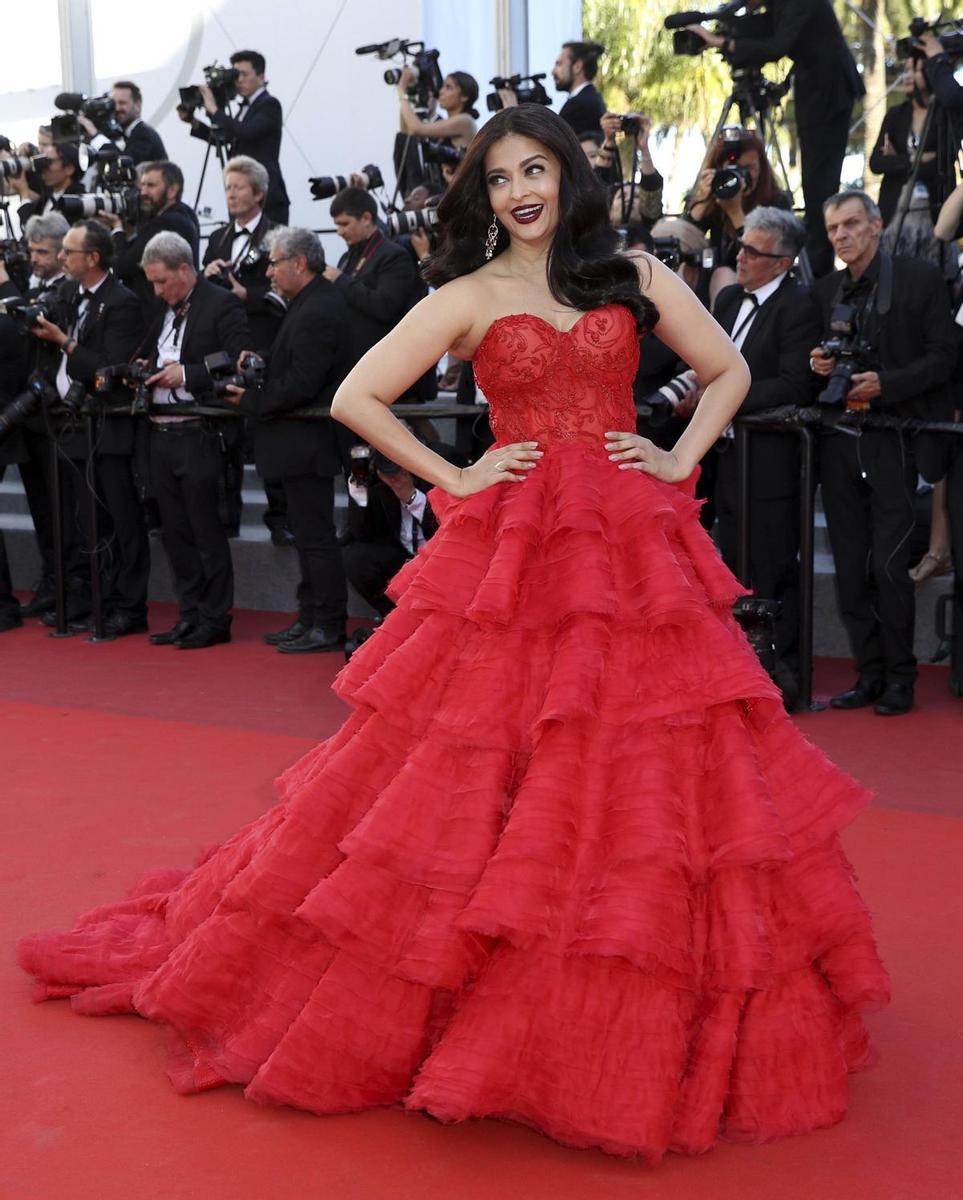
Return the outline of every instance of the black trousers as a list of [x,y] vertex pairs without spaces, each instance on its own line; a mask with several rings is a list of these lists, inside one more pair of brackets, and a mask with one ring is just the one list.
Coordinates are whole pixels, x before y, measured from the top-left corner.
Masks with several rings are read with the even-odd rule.
[[42,583],[52,582],[54,573],[53,556],[53,520],[50,496],[51,453],[49,436],[45,433],[24,427],[23,436],[28,456],[26,460],[19,464],[19,470],[34,528],[42,565]]
[[[13,593],[12,582],[3,532],[0,528],[0,617],[21,615],[19,603]],[[0,463],[0,481],[2,481],[6,469],[5,464]]]
[[387,616],[395,605],[385,594],[388,583],[410,557],[400,544],[382,544],[366,542],[353,542],[342,547],[342,556],[347,579],[363,599],[382,616]]
[[[759,598],[777,601],[782,606],[775,623],[776,657],[795,671],[799,669],[799,632],[800,610],[799,567],[800,526],[799,521],[800,500],[798,486],[795,492],[775,497],[751,494],[748,584]],[[717,455],[715,490],[715,508],[719,526],[719,543],[723,561],[735,573],[738,554],[738,481],[735,448],[733,443],[731,448]]]
[[323,628],[326,633],[343,634],[347,618],[347,590],[340,549],[337,544],[334,517],[334,482],[332,477],[313,474],[284,477],[283,482],[289,525],[294,536],[301,574],[301,581],[298,588],[298,606],[300,619],[309,625]]
[[218,506],[221,465],[220,443],[216,432],[200,423],[152,426],[150,454],[152,488],[160,510],[162,538],[170,564],[181,619],[192,624],[205,624],[218,629],[230,628],[234,588],[233,564],[227,533],[221,521]]
[[105,610],[139,619],[146,617],[150,564],[149,547],[143,510],[138,498],[134,480],[132,459],[130,455],[101,454],[96,457],[95,474],[97,491],[106,511],[101,511],[100,529],[103,601]]
[[860,679],[873,682],[912,683],[917,675],[914,652],[915,590],[909,575],[914,518],[915,466],[910,447],[897,431],[866,430],[856,436],[836,432],[823,437],[819,449],[822,496],[835,567],[838,604],[848,634]]
[[851,106],[819,121],[799,123],[798,130],[802,168],[801,172],[807,234],[806,246],[814,276],[818,278],[833,270],[833,252],[826,234],[822,206],[824,201],[839,191],[841,171],[846,152],[852,110]]

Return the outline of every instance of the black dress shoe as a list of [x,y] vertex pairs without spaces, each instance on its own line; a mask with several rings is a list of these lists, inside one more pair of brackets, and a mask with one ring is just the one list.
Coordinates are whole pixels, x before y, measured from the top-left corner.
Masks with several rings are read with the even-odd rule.
[[330,633],[319,627],[310,627],[299,637],[283,641],[277,647],[279,652],[289,654],[298,654],[334,651],[342,649],[345,643],[345,635]]
[[38,589],[30,601],[20,607],[22,616],[40,616],[54,609],[55,605],[55,594],[51,591]]
[[135,618],[125,613],[114,613],[104,619],[102,627],[103,631],[99,640],[114,640],[120,637],[136,634],[148,633],[148,624],[146,618]]
[[271,529],[271,541],[274,546],[280,548],[284,548],[294,546],[295,542],[295,538],[293,532],[282,526],[276,526]]
[[893,715],[902,715],[911,711],[914,701],[914,686],[910,683],[890,683],[886,687],[873,709],[877,714],[886,716]]
[[884,686],[882,680],[859,680],[854,687],[835,696],[830,701],[830,706],[839,709],[856,709],[868,706],[881,696]]
[[[66,602],[66,618],[69,623],[81,623],[87,621],[90,616],[90,598],[74,597],[68,595]],[[53,608],[42,615],[41,622],[44,626],[51,628],[56,627],[56,610]]]
[[171,645],[192,633],[195,628],[193,623],[180,619],[172,628],[166,631],[150,635],[149,640],[152,645]]
[[0,612],[0,632],[5,632],[23,626],[23,620],[19,613],[13,610]]
[[276,646],[293,639],[300,637],[310,629],[309,625],[298,617],[294,622],[284,629],[278,631],[266,633],[263,637],[265,643]]
[[229,628],[219,628],[204,624],[200,624],[189,633],[174,642],[175,647],[182,650],[190,650],[204,648],[231,641],[231,633]]

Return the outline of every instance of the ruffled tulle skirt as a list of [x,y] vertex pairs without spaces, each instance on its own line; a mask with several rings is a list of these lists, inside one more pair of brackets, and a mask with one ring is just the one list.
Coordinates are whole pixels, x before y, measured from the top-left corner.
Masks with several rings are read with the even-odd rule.
[[868,800],[863,790],[799,735],[729,612],[739,590],[698,523],[696,503],[680,491],[614,467],[602,452],[576,444],[553,447],[530,478],[458,501],[433,493],[442,528],[391,585],[398,607],[339,675],[335,688],[355,709],[343,727],[278,779],[279,804],[185,873],[164,871],[143,880],[126,901],[88,912],[71,932],[26,938],[19,956],[43,997],[68,996],[78,1012],[138,1012],[177,1031],[172,1080],[183,1092],[237,1082],[251,1099],[329,1113],[399,1103],[448,1121],[493,1114],[529,1123],[564,1143],[656,1159],[667,1149],[702,1152],[720,1138],[760,1140],[832,1124],[846,1111],[847,1073],[866,1064],[871,1052],[860,1012],[886,1002],[888,985],[838,832]]

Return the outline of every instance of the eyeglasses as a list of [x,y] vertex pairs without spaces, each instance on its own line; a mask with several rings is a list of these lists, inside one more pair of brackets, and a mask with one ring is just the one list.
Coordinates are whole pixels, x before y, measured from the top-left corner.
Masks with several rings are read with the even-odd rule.
[[284,256],[276,258],[269,258],[267,263],[268,267],[276,267],[279,263],[290,260],[292,256]]
[[774,259],[779,259],[791,256],[783,253],[772,253],[762,251],[746,243],[740,239],[736,239],[737,252],[743,250],[749,259],[765,258]]
[[85,254],[89,252],[82,248],[71,248],[66,246],[62,246],[62,251],[65,256],[70,254],[79,253]]

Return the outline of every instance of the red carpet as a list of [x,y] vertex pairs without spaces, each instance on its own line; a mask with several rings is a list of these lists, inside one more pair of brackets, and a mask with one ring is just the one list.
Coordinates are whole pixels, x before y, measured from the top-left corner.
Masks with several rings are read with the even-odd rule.
[[[62,1004],[30,1005],[27,982],[4,956],[1,1051],[6,1076],[0,1113],[6,1149],[0,1160],[0,1196],[10,1200],[304,1200],[486,1200],[490,1198],[742,1200],[951,1200],[963,1192],[959,1116],[963,1108],[963,1054],[958,1028],[963,929],[959,863],[963,860],[963,703],[950,699],[943,669],[924,670],[917,713],[887,721],[866,713],[821,713],[799,718],[805,733],[879,792],[878,803],[846,835],[893,979],[894,1004],[870,1019],[881,1054],[878,1068],[853,1078],[850,1116],[834,1129],[761,1147],[724,1146],[699,1159],[670,1157],[656,1170],[596,1153],[565,1150],[532,1132],[492,1121],[451,1128],[391,1110],[325,1119],[247,1104],[234,1088],[181,1099],[168,1086],[162,1031],[134,1018],[82,1020]],[[240,614],[234,644],[192,654],[150,646],[141,638],[102,645],[48,639],[37,625],[0,637],[0,723],[3,751],[3,936],[8,948],[19,933],[64,924],[82,909],[116,896],[146,867],[189,862],[203,843],[221,838],[272,803],[271,778],[339,721],[344,709],[326,690],[339,664],[336,656],[282,657],[260,643],[260,633],[281,623],[276,614]],[[851,679],[845,664],[825,663],[817,673],[817,691],[824,695]]]

